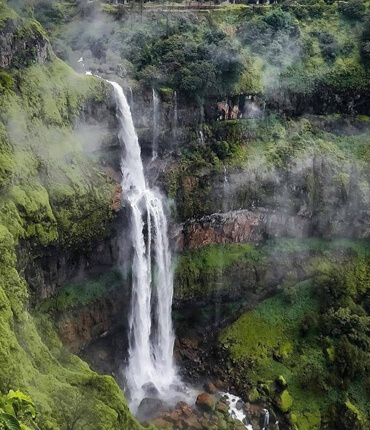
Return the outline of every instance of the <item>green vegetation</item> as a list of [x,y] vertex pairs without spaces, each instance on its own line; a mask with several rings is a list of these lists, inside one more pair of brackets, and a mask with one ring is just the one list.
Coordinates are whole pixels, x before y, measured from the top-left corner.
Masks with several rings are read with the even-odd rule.
[[[308,109],[316,113],[336,112],[351,113],[351,105],[359,91],[369,91],[369,72],[367,66],[369,9],[367,3],[359,0],[344,2],[305,1],[256,6],[252,5],[220,5],[208,10],[190,10],[185,3],[168,4],[131,2],[126,6],[115,6],[97,2],[93,4],[39,1],[26,3],[20,12],[33,15],[46,25],[58,56],[77,67],[79,58],[83,55],[85,65],[88,69],[123,79],[142,93],[149,88],[167,87],[177,91],[183,100],[205,106],[212,101],[239,95],[263,93],[269,106],[297,115]],[[99,31],[94,31],[94,20],[98,16]],[[362,114],[366,109],[362,103],[357,104]]]
[[282,412],[294,429],[318,429],[325,423],[331,428],[367,428],[370,415],[368,400],[368,387],[367,374],[370,365],[368,300],[369,288],[369,251],[364,257],[361,253],[354,253],[343,265],[327,257],[316,262],[316,269],[312,271],[310,279],[296,284],[296,299],[293,304],[282,293],[261,303],[254,311],[246,313],[220,335],[220,343],[229,348],[230,365],[234,370],[236,384],[247,389],[254,398],[256,389],[260,397]]
[[[77,357],[69,353],[61,344],[55,332],[52,321],[46,316],[33,316],[29,313],[28,290],[24,277],[24,269],[32,259],[45,253],[50,245],[58,249],[78,249],[82,252],[90,252],[94,242],[107,236],[113,215],[111,195],[115,186],[99,169],[98,159],[90,157],[87,138],[75,130],[76,123],[82,119],[92,103],[96,107],[106,100],[109,87],[104,81],[75,74],[66,64],[50,55],[45,64],[23,63],[22,56],[30,52],[23,49],[21,57],[15,47],[13,67],[0,72],[0,336],[0,413],[0,429],[23,429],[40,428],[47,430],[83,428],[108,430],[119,429],[132,430],[142,428],[131,415],[121,390],[111,377],[98,375]],[[0,27],[5,26],[8,19],[13,19],[20,40],[27,39],[29,50],[33,50],[42,34],[41,26],[33,21],[19,20],[16,14],[1,0],[0,5],[1,14]],[[102,285],[91,284],[79,297],[81,303],[97,298],[116,276],[107,276]],[[74,285],[64,290],[64,306],[69,306],[68,298],[81,287]],[[39,413],[35,422],[36,406]],[[20,389],[24,394],[10,390]]]
[[176,264],[175,293],[177,297],[188,298],[213,296],[215,294],[219,293],[220,295],[227,294],[230,289],[237,290],[244,287],[239,285],[242,278],[246,282],[256,283],[255,274],[256,267],[261,273],[264,269],[264,261],[266,257],[258,248],[251,244],[234,244],[225,246],[211,245],[195,250],[183,251]]
[[[262,296],[272,288],[278,287],[285,301],[294,303],[298,301],[296,284],[302,279],[310,278],[323,268],[339,264],[354,255],[361,257],[368,255],[370,251],[368,241],[310,239],[296,239],[280,238],[268,240],[262,244],[244,244],[210,245],[196,249],[183,251],[176,262],[175,281],[175,294],[177,298],[210,298],[218,296],[238,296],[243,297],[253,292]],[[273,266],[279,265],[279,278],[273,271]]]
[[71,309],[86,306],[104,297],[122,285],[122,274],[117,270],[113,270],[101,276],[99,279],[86,282],[74,282],[66,284],[62,289],[58,291],[57,295],[54,298],[43,300],[37,310],[43,313],[52,311],[57,312],[62,312]]
[[36,410],[35,406],[30,398],[19,391],[15,392],[10,390],[8,394],[4,396],[0,395],[0,428],[8,430],[29,430],[38,428],[36,421]]
[[0,99],[0,127],[2,131],[2,157],[0,157],[1,203],[3,209],[0,218],[14,235],[15,239],[29,238],[44,245],[54,242],[58,239],[63,244],[70,245],[87,241],[95,237],[105,235],[107,225],[112,217],[110,201],[114,186],[100,173],[94,160],[82,154],[84,147],[83,137],[73,132],[73,123],[82,113],[83,107],[90,103],[99,103],[107,94],[107,87],[103,81],[85,78],[77,75],[58,59],[46,66],[34,66],[13,74],[21,94],[9,91]]
[[[270,206],[277,204],[290,210],[296,203],[296,197],[293,193],[281,197],[277,178],[283,178],[294,173],[298,166],[302,166],[299,175],[301,179],[295,184],[306,194],[309,205],[309,212],[332,212],[335,205],[342,205],[350,196],[348,192],[351,183],[353,186],[351,195],[358,194],[360,206],[366,211],[370,186],[368,174],[370,136],[367,125],[368,117],[313,117],[299,120],[285,119],[271,115],[263,120],[242,120],[215,122],[203,126],[204,135],[208,145],[203,147],[196,138],[181,149],[178,159],[167,172],[168,194],[176,203],[175,217],[181,220],[227,210],[249,207],[253,204]],[[217,194],[213,187],[216,175],[223,179],[225,165],[230,174],[248,170],[244,183],[239,185],[237,190],[233,190],[233,196],[227,195],[220,185]],[[325,173],[320,184],[317,176],[323,174],[318,160],[323,160]],[[358,133],[345,133],[349,123]],[[323,194],[331,187],[333,192],[324,199]],[[334,131],[343,128],[343,134]],[[358,170],[354,174],[354,165]]]
[[[0,71],[0,369],[0,428],[20,423],[30,428],[37,422],[41,429],[137,429],[141,426],[130,416],[124,397],[112,378],[97,375],[59,343],[49,314],[88,305],[113,291],[122,280],[116,272],[86,283],[67,283],[54,297],[44,300],[37,308],[45,314],[31,317],[24,273],[27,262],[53,248],[91,254],[95,242],[107,237],[114,214],[111,200],[114,184],[99,170],[98,156],[91,156],[90,137],[78,132],[76,125],[101,106],[110,94],[105,81],[76,74],[52,53],[49,44],[41,62],[39,49],[50,39],[57,56],[82,72],[79,60],[82,56],[85,68],[107,77],[124,81],[147,106],[152,87],[158,90],[167,120],[172,114],[175,90],[178,96],[179,112],[178,134],[183,140],[166,175],[168,195],[175,201],[177,221],[232,209],[260,207],[279,210],[317,220],[317,234],[337,236],[343,227],[332,222],[334,214],[347,207],[346,220],[369,216],[369,99],[370,23],[368,3],[355,0],[344,2],[303,1],[264,5],[222,5],[197,12],[180,3],[167,10],[164,4],[117,6],[95,2],[33,1],[17,2],[17,14],[6,1],[0,0],[0,29],[8,26],[14,34],[12,66]],[[251,304],[274,294],[221,333],[220,343],[229,356],[224,370],[249,401],[268,402],[294,430],[327,428],[366,429],[369,425],[369,245],[365,241],[281,238],[257,244],[211,246],[185,251],[178,258],[176,274],[176,296],[181,299],[211,299],[208,308],[191,310],[198,325],[210,323],[214,309],[229,317],[237,314],[251,297]],[[241,110],[254,100],[255,118],[215,121],[217,102],[226,101]],[[223,183],[224,168],[228,174],[245,174],[229,201]],[[181,115],[192,124],[182,128]],[[148,134],[149,124],[143,124],[142,135]],[[172,136],[166,128],[160,134]],[[284,190],[281,184],[295,185]],[[35,421],[35,405],[40,414]],[[202,130],[205,144],[199,141]]]

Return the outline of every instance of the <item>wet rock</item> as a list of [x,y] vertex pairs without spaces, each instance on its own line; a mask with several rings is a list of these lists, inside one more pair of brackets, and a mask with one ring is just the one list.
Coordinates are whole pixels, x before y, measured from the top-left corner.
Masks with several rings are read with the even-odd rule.
[[215,385],[211,382],[208,382],[204,384],[204,388],[207,393],[212,394],[216,394],[218,390],[217,389]]
[[164,403],[163,401],[159,399],[149,398],[144,398],[141,402],[138,408],[137,414],[137,418],[139,421],[143,421],[151,419],[156,414],[164,411]]
[[175,423],[180,420],[182,414],[181,410],[175,410],[168,414],[168,420],[173,421],[171,422]]
[[184,427],[190,430],[202,430],[203,426],[202,425],[198,420],[197,416],[196,415],[192,415],[183,420],[183,423],[185,423],[187,427]]
[[180,412],[186,416],[190,416],[193,412],[190,406],[185,402],[181,401],[182,402],[178,402],[175,407],[177,410],[182,411]]
[[216,411],[217,411],[224,414],[228,412],[228,405],[222,401],[219,401],[216,405]]
[[217,388],[218,389],[223,391],[227,391],[227,383],[223,381],[219,380],[216,380],[214,384]]
[[142,389],[145,391],[146,395],[152,398],[156,397],[159,395],[159,391],[158,390],[152,382],[148,382],[142,386]]
[[237,410],[241,410],[245,407],[244,403],[240,400],[236,403],[236,408]]
[[262,409],[261,405],[251,404],[247,402],[245,405],[245,410],[248,415],[252,417],[259,417],[261,413]]
[[172,424],[162,418],[158,418],[151,422],[157,427],[157,428],[166,430],[168,429],[172,429]]
[[214,402],[210,395],[209,395],[206,393],[202,393],[200,394],[199,394],[196,400],[196,404],[198,407],[200,409],[204,411],[212,411],[214,407]]

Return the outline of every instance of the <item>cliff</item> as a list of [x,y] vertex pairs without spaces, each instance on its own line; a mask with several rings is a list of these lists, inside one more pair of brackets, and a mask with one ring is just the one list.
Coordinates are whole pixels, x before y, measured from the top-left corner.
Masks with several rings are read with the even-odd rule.
[[[0,270],[0,315],[1,337],[0,344],[1,390],[19,389],[33,398],[39,413],[39,425],[45,429],[61,429],[69,422],[77,422],[84,427],[92,425],[101,429],[141,428],[130,414],[122,392],[111,377],[97,375],[83,362],[64,347],[57,336],[50,316],[33,312],[32,306],[42,298],[51,297],[65,280],[75,276],[87,276],[85,271],[96,248],[105,246],[115,214],[112,197],[116,186],[99,168],[99,160],[93,152],[104,145],[102,141],[106,138],[104,118],[114,118],[109,85],[101,80],[77,75],[65,64],[53,55],[47,39],[38,23],[22,19],[1,1],[0,40],[1,69],[0,136],[0,181],[1,203],[0,226],[1,245]],[[94,254],[94,262],[109,263],[110,254],[102,252]]]

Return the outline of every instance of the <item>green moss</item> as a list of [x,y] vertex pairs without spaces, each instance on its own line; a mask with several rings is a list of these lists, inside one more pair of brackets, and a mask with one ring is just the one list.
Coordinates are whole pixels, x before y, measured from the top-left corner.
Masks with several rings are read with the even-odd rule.
[[295,424],[297,430],[316,430],[320,429],[321,425],[321,420],[322,418],[320,412],[318,410],[314,412],[307,412],[300,415],[296,416],[292,414],[291,416],[291,420],[292,424]]
[[10,195],[22,219],[22,223],[26,233],[26,237],[36,236],[42,245],[48,244],[57,240],[58,236],[56,220],[49,202],[49,197],[46,189],[39,184],[35,183],[33,185],[27,184],[20,186],[14,186],[10,191]]
[[183,252],[176,262],[176,295],[183,297],[205,296],[211,295],[215,292],[230,289],[236,277],[232,274],[237,270],[245,276],[244,281],[247,282],[249,278],[255,277],[254,268],[257,264],[263,265],[264,263],[259,250],[253,244],[232,244],[220,246],[214,245],[204,247],[196,250],[192,250]]
[[329,347],[326,350],[327,355],[328,359],[330,362],[334,362],[335,358],[335,347],[333,346]]
[[[337,315],[331,306],[338,308],[338,317],[342,323],[347,320],[350,327],[356,318],[351,312],[364,316],[362,297],[368,289],[366,284],[368,277],[368,243],[364,242],[307,240],[293,241],[285,239],[277,239],[268,243],[261,251],[268,250],[269,255],[279,255],[279,261],[284,265],[285,258],[303,251],[306,258],[302,270],[313,279],[296,284],[297,301],[288,305],[282,293],[261,303],[255,310],[245,313],[233,324],[221,333],[219,340],[230,356],[229,371],[242,391],[244,377],[249,386],[248,393],[264,384],[270,384],[271,389],[267,397],[283,412],[291,411],[290,419],[295,428],[304,430],[321,428],[324,422],[331,420],[337,425],[346,413],[340,404],[343,393],[347,393],[357,410],[347,407],[346,423],[365,423],[368,415],[368,403],[365,399],[366,385],[363,380],[363,364],[367,359],[367,354],[358,350],[366,336],[359,327],[355,336],[349,336],[354,344],[338,342],[336,330],[346,330],[332,320]],[[340,381],[346,375],[347,368],[353,371],[353,377],[347,378],[344,386]],[[338,273],[330,285],[331,276],[323,274]],[[331,413],[333,409],[338,410],[338,416]],[[344,260],[337,259],[339,255],[346,256]],[[345,353],[351,354],[346,358]]]
[[253,402],[257,402],[260,398],[260,395],[257,389],[256,388],[252,388],[254,389],[249,393],[248,398],[249,401],[253,403]]
[[5,0],[0,0],[0,27],[4,25],[8,20],[13,20],[18,18],[18,16],[16,12],[11,8],[9,6]]
[[69,283],[59,290],[57,295],[51,299],[47,299],[41,302],[39,308],[38,308],[40,312],[46,312],[53,311],[62,312],[74,308],[82,306],[86,306],[101,298],[106,296],[114,290],[121,286],[122,282],[122,274],[118,271],[109,271],[98,279],[93,281]]
[[293,400],[288,391],[289,390],[284,390],[281,394],[278,400],[278,405],[282,412],[287,412],[291,409],[293,404]]
[[14,79],[11,74],[3,70],[1,71],[0,72],[0,93],[1,93],[6,90],[10,90],[14,88],[15,83]]
[[[300,264],[299,271],[304,271],[306,277],[311,277],[319,270],[329,269],[336,263],[340,250],[347,250],[350,255],[364,256],[370,251],[368,241],[364,240],[353,241],[345,239],[327,240],[313,238],[305,239],[281,238],[266,241],[263,245],[244,244],[212,245],[182,252],[176,261],[175,282],[175,296],[184,298],[201,297],[237,293],[241,296],[249,292],[263,293],[266,284],[270,284],[269,267],[276,264],[277,258],[284,277],[281,284],[284,285],[291,281],[289,273],[296,273],[296,257],[300,256],[305,260]],[[298,300],[296,296],[296,277],[293,279],[294,301]],[[286,355],[287,351],[282,345],[281,354]]]
[[360,412],[357,407],[350,402],[351,401],[347,399],[347,402],[346,400],[345,405],[349,411],[350,411],[355,415],[359,417],[361,415]]

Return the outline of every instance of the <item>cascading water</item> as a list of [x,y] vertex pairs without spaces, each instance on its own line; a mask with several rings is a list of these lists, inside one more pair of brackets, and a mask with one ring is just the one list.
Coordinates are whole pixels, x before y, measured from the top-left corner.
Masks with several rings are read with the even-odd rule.
[[173,136],[174,146],[175,150],[177,146],[177,136],[178,118],[178,114],[177,97],[177,93],[178,92],[174,91],[174,101],[173,120]]
[[130,92],[130,104],[129,102],[130,109],[133,109],[134,100],[133,96],[133,92],[132,87],[129,88]]
[[153,127],[152,148],[152,160],[156,159],[158,155],[158,146],[159,124],[159,97],[156,91],[153,88],[152,92],[153,96]]
[[202,130],[200,130],[199,133],[199,140],[201,145],[204,146],[205,146],[205,142],[204,137]]
[[146,183],[139,144],[128,103],[122,89],[117,83],[111,82],[114,88],[117,107],[117,115],[121,127],[119,136],[124,152],[121,161],[123,195],[131,208],[131,229],[134,252],[132,276],[132,299],[129,326],[129,360],[126,372],[127,387],[133,413],[146,394],[148,385],[155,389],[159,396],[166,398],[178,383],[173,358],[174,337],[172,328],[171,311],[173,291],[173,275],[171,269],[171,256],[167,234],[167,222],[160,195],[148,187]]

